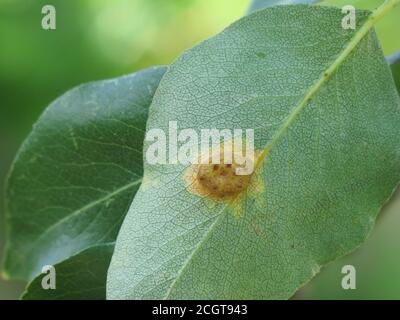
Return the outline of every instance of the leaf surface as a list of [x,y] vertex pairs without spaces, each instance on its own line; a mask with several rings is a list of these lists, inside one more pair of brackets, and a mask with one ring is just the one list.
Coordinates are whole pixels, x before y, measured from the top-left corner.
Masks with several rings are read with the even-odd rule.
[[109,244],[94,245],[73,256],[54,265],[56,273],[56,288],[44,290],[42,286],[42,281],[46,274],[42,274],[36,277],[29,285],[21,298],[25,300],[97,300],[106,298],[106,276],[108,267],[110,262],[114,247],[113,243]]
[[231,129],[255,129],[255,147],[266,155],[253,178],[263,183],[261,188],[249,189],[237,207],[191,193],[185,179],[186,165],[151,165],[145,162],[143,182],[122,225],[108,274],[106,295],[110,299],[175,299],[244,299],[287,298],[316,274],[322,265],[355,249],[367,237],[384,202],[390,197],[400,178],[400,102],[390,71],[373,30],[369,12],[357,11],[357,30],[342,30],[340,8],[297,5],[271,7],[243,18],[216,36],[187,51],[172,64],[160,83],[151,106],[147,129],[158,128],[168,132],[169,121],[177,121],[180,129],[191,128],[199,131],[204,128]]
[[18,153],[8,180],[7,193],[7,206],[8,240],[4,270],[7,277],[30,280],[41,271],[42,266],[59,262],[89,247],[115,241],[116,236],[133,197],[142,180],[142,146],[148,109],[155,91],[166,67],[156,67],[116,79],[96,82],[82,85],[68,92],[53,102],[40,118]]

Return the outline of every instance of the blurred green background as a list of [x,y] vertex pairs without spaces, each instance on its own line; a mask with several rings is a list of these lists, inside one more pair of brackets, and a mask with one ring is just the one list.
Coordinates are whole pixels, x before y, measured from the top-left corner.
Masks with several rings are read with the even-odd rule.
[[[217,33],[244,14],[249,4],[248,0],[38,0],[0,0],[0,191],[2,195],[6,174],[17,149],[44,108],[54,99],[70,88],[84,82],[120,76],[152,65],[169,64],[184,50]],[[350,298],[400,298],[400,193],[396,194],[384,210],[370,239],[354,253],[328,265],[311,283],[297,293],[295,298],[305,299]],[[400,50],[400,7],[378,24],[377,31],[386,55]],[[57,11],[57,30],[47,32],[41,28],[41,8],[47,4],[53,4]],[[357,270],[357,290],[341,290],[341,269],[344,264],[353,264]],[[0,280],[0,299],[18,298],[24,284]],[[353,4],[358,8],[373,9],[384,0],[363,0],[355,1],[327,0],[322,3],[337,5]],[[0,196],[0,256],[4,245],[4,197]]]

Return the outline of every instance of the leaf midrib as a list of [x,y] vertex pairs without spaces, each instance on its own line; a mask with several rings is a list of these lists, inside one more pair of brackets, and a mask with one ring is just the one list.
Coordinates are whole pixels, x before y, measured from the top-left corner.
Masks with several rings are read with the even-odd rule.
[[274,146],[284,135],[288,129],[296,120],[301,113],[312,99],[319,91],[322,86],[327,82],[353,51],[364,37],[367,35],[376,22],[395,7],[400,1],[400,0],[387,0],[386,2],[371,13],[365,22],[354,35],[345,47],[329,67],[325,70],[317,81],[310,88],[296,107],[292,111],[285,120],[282,126],[278,130],[264,149],[256,164],[256,168],[258,168]]

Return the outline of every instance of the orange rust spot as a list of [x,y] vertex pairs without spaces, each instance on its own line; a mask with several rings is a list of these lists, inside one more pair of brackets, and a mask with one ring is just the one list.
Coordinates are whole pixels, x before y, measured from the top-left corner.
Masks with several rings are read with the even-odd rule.
[[[192,193],[204,197],[208,197],[216,201],[232,202],[237,199],[242,195],[246,193],[246,190],[251,186],[253,173],[248,175],[239,175],[236,173],[236,169],[245,166],[235,163],[235,158],[232,152],[232,164],[224,164],[224,152],[221,144],[220,151],[220,164],[211,164],[212,154],[209,158],[209,163],[205,164],[193,164],[185,171],[185,179],[188,186],[188,190]],[[260,153],[254,152],[254,159],[247,158],[246,161],[252,161],[256,163],[257,158]]]

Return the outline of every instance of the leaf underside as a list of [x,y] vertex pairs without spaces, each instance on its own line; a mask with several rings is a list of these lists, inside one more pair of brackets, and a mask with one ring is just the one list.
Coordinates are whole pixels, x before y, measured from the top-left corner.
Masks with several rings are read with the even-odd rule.
[[[234,207],[189,193],[184,177],[185,165],[145,165],[143,182],[128,212],[118,236],[107,279],[107,298],[112,299],[286,299],[316,274],[322,265],[355,249],[367,236],[383,203],[390,197],[400,178],[400,103],[391,74],[374,32],[370,31],[336,68],[334,74],[314,87],[344,49],[348,47],[360,28],[368,20],[369,12],[357,11],[357,30],[343,30],[341,26],[342,12],[338,8],[298,5],[271,7],[243,18],[216,36],[187,51],[171,65],[161,81],[151,105],[147,129],[158,128],[168,131],[168,121],[178,121],[179,128],[255,129],[256,149],[263,150],[271,141],[276,132],[283,129],[284,135],[274,145],[256,174],[264,186],[259,190],[248,190],[241,203],[239,218]],[[291,126],[281,127],[312,88],[317,90]]]

